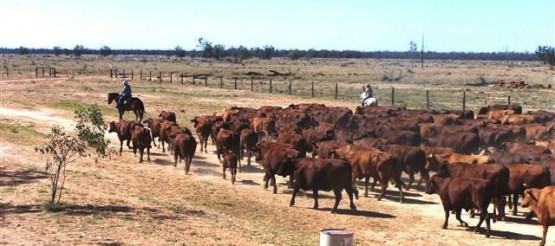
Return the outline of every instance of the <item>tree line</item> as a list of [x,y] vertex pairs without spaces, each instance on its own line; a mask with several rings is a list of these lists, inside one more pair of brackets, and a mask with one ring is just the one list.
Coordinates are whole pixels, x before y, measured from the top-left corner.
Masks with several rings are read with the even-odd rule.
[[[277,49],[270,45],[260,47],[248,48],[243,46],[226,48],[223,44],[214,44],[204,38],[199,38],[197,48],[190,50],[183,49],[181,46],[177,46],[173,49],[112,49],[107,46],[103,46],[98,49],[91,48],[87,48],[82,45],[77,45],[72,49],[63,48],[56,46],[51,49],[45,48],[29,48],[21,46],[17,48],[0,48],[0,54],[15,54],[24,55],[28,54],[65,55],[73,55],[78,57],[82,55],[99,55],[103,56],[124,55],[157,55],[170,57],[174,56],[178,58],[189,57],[200,57],[217,59],[230,58],[234,61],[239,62],[249,58],[268,59],[275,57],[285,57],[293,60],[300,59],[323,58],[366,58],[389,59],[414,59],[415,55],[414,43],[411,42],[409,51],[372,51],[312,49],[305,50],[295,49]],[[540,59],[544,64],[555,65],[555,48],[550,46],[538,46],[537,50],[533,53],[525,52],[445,52],[427,51],[423,52],[425,59],[448,60],[495,60],[518,61],[528,61]]]

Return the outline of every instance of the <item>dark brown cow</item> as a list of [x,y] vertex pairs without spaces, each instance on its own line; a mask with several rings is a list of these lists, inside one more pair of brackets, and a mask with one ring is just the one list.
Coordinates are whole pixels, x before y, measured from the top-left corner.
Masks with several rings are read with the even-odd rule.
[[353,173],[352,178],[353,186],[355,186],[355,180],[365,178],[365,196],[368,196],[368,186],[370,177],[380,180],[381,192],[377,199],[380,200],[384,197],[390,178],[394,180],[396,186],[399,190],[399,201],[403,203],[403,197],[402,186],[404,186],[400,178],[401,173],[394,157],[388,153],[380,151],[376,149],[367,149],[349,144],[331,152],[338,158],[346,160],[353,168]]
[[383,149],[385,145],[389,144],[388,143],[388,140],[381,138],[366,137],[355,141],[353,141],[353,144],[360,147],[368,148],[372,148]]
[[475,155],[473,154],[469,155],[454,153],[455,152],[440,154],[431,154],[427,156],[427,161],[426,170],[437,171],[440,164],[444,162],[453,163],[465,163],[475,165],[480,165],[484,164],[493,163],[493,159],[484,151],[482,153]]
[[495,105],[491,105],[485,106],[480,108],[478,112],[479,115],[484,115],[493,110],[512,110],[517,114],[522,114],[522,106],[521,106],[517,104],[512,104],[508,105],[504,104],[497,104]]
[[131,140],[133,144],[133,152],[136,157],[137,148],[139,150],[140,156],[139,163],[143,163],[143,157],[145,147],[147,151],[147,161],[151,162],[150,161],[150,154],[151,142],[152,142],[150,130],[139,123],[136,123],[131,126]]
[[538,223],[542,225],[543,229],[542,239],[539,245],[545,245],[546,239],[547,234],[549,226],[555,225],[555,186],[549,186],[542,189],[538,189],[534,188],[526,190],[525,195],[523,201],[521,205],[524,207],[530,207],[530,210],[534,212],[537,216]]
[[512,200],[513,201],[509,200],[509,208],[512,204],[512,214],[516,215],[518,211],[518,195],[524,195],[524,190],[527,188],[542,188],[550,185],[550,174],[549,170],[544,167],[540,166],[525,164],[512,164],[507,166],[509,168],[510,174],[509,185],[508,183],[509,194],[513,195]]
[[218,134],[216,138],[216,151],[217,157],[220,162],[222,161],[221,156],[225,151],[231,151],[238,156],[240,155],[240,136],[236,135],[233,131],[225,129],[221,129],[218,133]]
[[226,179],[226,169],[228,168],[230,169],[231,179],[231,183],[234,184],[236,180],[236,179],[238,160],[237,156],[232,152],[230,151],[225,151],[223,155],[223,161],[222,165],[223,169],[223,178]]
[[436,123],[442,125],[460,125],[460,115],[454,114],[435,114],[437,115],[433,115],[434,119],[434,123]]
[[396,159],[398,167],[402,167],[401,171],[403,171],[409,175],[409,182],[407,188],[409,191],[414,181],[414,177],[415,173],[420,173],[420,179],[418,182],[417,186],[420,187],[422,180],[428,181],[429,175],[428,170],[426,170],[426,155],[424,151],[417,147],[412,146],[396,145],[386,145],[382,150],[392,155]]
[[180,129],[182,130],[172,132],[169,136],[170,136],[172,144],[174,151],[174,167],[178,166],[177,165],[178,159],[184,160],[185,165],[184,170],[185,174],[188,174],[192,160],[195,154],[196,150],[197,143],[191,131],[187,128]]
[[215,139],[220,129],[225,128],[225,124],[223,120],[218,120],[214,122],[211,128],[211,132],[210,136],[212,140],[212,144],[215,145]]
[[489,204],[494,196],[492,184],[487,179],[463,178],[459,177],[455,178],[444,178],[434,175],[430,180],[426,190],[427,195],[436,193],[440,196],[445,215],[445,220],[442,228],[446,229],[448,225],[448,220],[450,211],[455,210],[456,214],[456,218],[460,223],[461,226],[468,227],[468,224],[461,219],[461,210],[478,209],[480,212],[480,219],[474,231],[477,232],[484,220],[486,221],[486,237],[490,237],[491,230],[490,227],[490,218],[487,211]]
[[452,134],[442,134],[438,136],[432,137],[425,140],[430,146],[437,147],[446,147],[453,148],[457,153],[466,154],[477,153],[479,149],[480,145],[480,139],[477,134],[471,133],[454,133]]
[[298,151],[294,149],[290,148],[285,145],[275,144],[268,142],[261,141],[257,145],[257,160],[262,160],[265,173],[263,180],[265,184],[263,188],[268,189],[268,182],[271,181],[274,186],[273,193],[276,194],[277,192],[277,184],[275,178],[275,174],[279,175],[283,177],[290,176],[290,185],[292,182],[292,176],[294,169],[295,165],[300,159],[305,157],[305,155]]
[[136,122],[132,121],[128,121],[122,120],[121,121],[116,123],[115,121],[110,122],[108,132],[113,133],[111,132],[116,132],[119,140],[120,142],[120,148],[119,152],[121,156],[122,152],[123,141],[127,141],[127,146],[129,149],[133,149],[130,145],[131,137],[131,126]]
[[248,129],[244,129],[241,133],[240,138],[240,154],[239,163],[240,167],[240,160],[244,158],[245,152],[247,155],[247,165],[249,165],[250,167],[251,162],[251,158],[252,154],[255,150],[256,145],[258,142],[258,134],[254,133],[252,130]]
[[[440,165],[437,175],[441,177],[453,177],[476,178],[482,178],[490,181],[493,189],[494,201],[495,204],[494,209],[494,214],[498,215],[496,219],[505,220],[505,211],[504,213],[505,200],[503,196],[508,194],[508,186],[510,175],[509,168],[499,164],[477,165],[469,165],[466,163],[447,163],[445,162]],[[498,209],[499,213],[496,213],[496,209]]]
[[290,144],[294,147],[293,148],[299,151],[303,154],[307,153],[309,149],[312,149],[312,146],[308,144],[304,138],[299,134],[295,133],[281,133],[276,140],[277,143],[281,143]]
[[145,120],[144,119],[143,123],[147,124],[148,128],[150,128],[152,140],[152,143],[154,146],[159,148],[159,145],[157,147],[156,143],[155,138],[158,138],[158,142],[160,143],[162,140],[160,139],[161,127],[161,123],[164,121],[160,119],[154,119],[150,118]]
[[313,191],[314,203],[313,209],[317,209],[319,207],[318,200],[318,190],[328,191],[333,190],[335,197],[335,204],[330,213],[336,213],[338,205],[342,197],[341,193],[344,188],[350,198],[350,206],[351,210],[356,210],[356,207],[353,202],[353,193],[358,200],[358,191],[352,186],[352,168],[349,164],[342,160],[328,159],[320,159],[306,158],[301,160],[294,172],[294,180],[292,197],[290,202],[290,206],[295,205],[295,199],[300,189]]
[[159,116],[162,120],[162,121],[166,120],[174,122],[176,122],[176,114],[174,112],[168,111],[163,110],[159,115]]

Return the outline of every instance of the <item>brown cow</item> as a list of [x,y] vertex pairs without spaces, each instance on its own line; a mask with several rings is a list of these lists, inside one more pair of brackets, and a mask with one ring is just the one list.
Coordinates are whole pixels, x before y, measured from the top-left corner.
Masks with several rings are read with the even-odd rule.
[[191,131],[187,127],[180,130],[170,133],[171,142],[174,149],[174,167],[178,166],[177,165],[178,159],[182,159],[185,164],[184,170],[185,174],[188,174],[192,160],[195,154],[196,150],[197,143]]
[[490,238],[490,217],[488,214],[487,209],[494,195],[491,183],[487,179],[465,178],[458,177],[456,178],[445,178],[435,175],[430,178],[429,184],[427,185],[426,194],[432,194],[436,193],[440,196],[445,215],[445,220],[442,228],[446,229],[448,225],[448,220],[451,209],[456,211],[456,218],[460,223],[461,226],[468,227],[468,224],[461,219],[461,210],[463,209],[467,210],[472,209],[479,209],[480,213],[480,219],[474,231],[477,232],[484,220],[486,221],[486,237]]
[[465,163],[469,164],[478,165],[493,163],[493,159],[488,155],[487,155],[485,151],[480,152],[482,153],[476,155],[472,154],[468,155],[455,153],[437,154],[431,154],[427,156],[427,167],[426,165],[427,170],[437,171],[440,163],[444,162],[453,163]]
[[240,148],[240,136],[236,135],[233,131],[225,129],[221,129],[216,137],[216,151],[217,157],[220,162],[222,162],[221,156],[224,152],[229,151],[231,151],[237,155],[235,156],[239,156]]
[[400,178],[401,174],[400,169],[397,165],[395,158],[391,154],[374,149],[367,149],[349,144],[333,151],[332,152],[336,157],[347,161],[353,168],[352,182],[355,188],[355,180],[365,178],[365,196],[368,196],[369,177],[380,180],[381,192],[377,199],[380,200],[384,197],[390,178],[394,180],[396,186],[399,190],[399,201],[403,202],[403,198],[402,186],[404,186]]
[[318,142],[313,142],[313,146],[314,146],[312,154],[313,159],[317,154],[318,157],[323,159],[330,158],[332,157],[331,152],[331,151],[341,147],[345,145],[345,144],[335,140],[330,140],[326,141]]
[[251,130],[260,136],[257,138],[261,139],[265,135],[267,140],[269,140],[271,136],[275,136],[276,134],[275,118],[271,117],[254,117],[253,119],[252,117]]
[[168,120],[166,121],[171,121],[175,123],[176,121],[176,114],[174,112],[162,110],[159,116],[162,120],[163,121]]
[[238,159],[236,155],[233,152],[229,151],[225,151],[223,155],[223,161],[222,165],[223,169],[223,178],[226,179],[226,169],[228,168],[230,169],[231,179],[231,183],[234,184],[236,180],[237,169]]
[[524,207],[530,207],[530,210],[534,212],[537,216],[537,220],[543,227],[543,232],[542,239],[539,245],[545,245],[547,233],[549,226],[555,225],[555,186],[549,186],[540,190],[535,188],[530,189],[526,190],[524,199],[521,205]]
[[156,143],[155,138],[158,138],[158,142],[160,143],[162,141],[160,137],[161,129],[161,123],[164,121],[160,119],[154,119],[150,118],[145,120],[144,119],[143,123],[147,124],[148,128],[150,128],[151,132],[152,142],[154,146],[159,148],[160,146],[158,145],[157,147]]
[[163,153],[165,152],[165,148],[164,143],[168,143],[168,149],[170,150],[170,154],[173,150],[171,146],[171,141],[170,136],[171,132],[176,132],[180,130],[180,128],[178,124],[174,122],[165,120],[167,121],[162,122],[160,126],[161,127],[160,134],[161,143],[163,151]]
[[550,173],[548,169],[544,167],[535,165],[523,164],[512,164],[507,166],[510,172],[510,178],[508,184],[509,194],[513,195],[512,199],[509,199],[509,207],[513,206],[512,214],[516,215],[518,211],[518,196],[523,195],[526,188],[542,188],[550,185]]
[[430,146],[439,147],[446,147],[453,148],[457,153],[466,154],[477,153],[479,149],[480,145],[480,139],[477,134],[473,133],[459,132],[460,133],[447,134],[443,134],[433,137],[429,137],[426,141]]
[[245,152],[247,153],[247,165],[249,165],[250,167],[251,162],[251,158],[252,154],[255,150],[256,145],[258,142],[258,134],[254,133],[252,130],[248,129],[243,129],[240,136],[240,151],[239,166],[241,166],[240,164],[240,160],[244,158]]
[[150,130],[139,123],[136,123],[131,126],[131,140],[133,144],[133,152],[136,157],[137,148],[139,150],[140,156],[139,163],[143,163],[143,157],[145,147],[147,151],[147,161],[151,162],[150,161],[150,156],[151,140],[152,142]]
[[[443,177],[453,177],[476,178],[482,178],[490,181],[493,189],[494,201],[495,205],[493,210],[499,220],[505,220],[505,215],[504,208],[505,204],[504,195],[508,194],[508,184],[510,176],[509,168],[499,164],[479,165],[469,165],[466,163],[449,163],[443,162],[439,167],[439,169],[436,175]],[[496,213],[496,209],[498,209],[499,213]]]
[[290,185],[292,184],[292,176],[295,165],[300,159],[305,157],[305,155],[294,149],[287,147],[284,145],[277,145],[273,143],[261,141],[261,142],[257,144],[257,160],[262,160],[265,173],[263,181],[265,182],[264,187],[266,190],[268,187],[268,182],[271,181],[274,186],[273,193],[277,194],[277,184],[275,178],[275,174],[285,177],[289,175]]
[[397,166],[402,168],[398,171],[403,171],[409,175],[409,182],[407,188],[409,191],[414,181],[414,177],[415,173],[420,173],[420,179],[417,184],[419,188],[423,180],[427,181],[429,178],[429,174],[426,165],[427,161],[425,152],[419,148],[414,146],[394,145],[386,145],[382,150],[391,154],[395,158],[397,162]]
[[211,132],[213,121],[214,121],[213,116],[197,116],[190,121],[194,123],[193,128],[194,126],[196,128],[196,132],[199,139],[200,145],[200,150],[202,154],[203,150],[206,154],[207,152],[207,142]]
[[110,122],[108,131],[109,133],[116,132],[119,140],[120,142],[120,148],[119,152],[121,156],[122,152],[123,141],[127,141],[127,146],[129,149],[133,149],[130,145],[131,137],[132,137],[131,132],[131,126],[136,122],[132,121],[121,120],[121,121],[116,123],[115,121]]
[[295,198],[300,189],[313,191],[314,204],[313,208],[316,209],[319,207],[318,200],[318,191],[321,190],[328,191],[333,190],[335,197],[335,204],[331,211],[331,214],[337,212],[337,208],[341,198],[341,193],[344,188],[349,196],[351,210],[356,210],[356,207],[353,202],[353,193],[358,200],[358,191],[352,186],[352,168],[349,164],[342,160],[330,159],[320,159],[306,158],[301,160],[294,172],[294,180],[292,197],[290,201],[290,206],[295,205]]

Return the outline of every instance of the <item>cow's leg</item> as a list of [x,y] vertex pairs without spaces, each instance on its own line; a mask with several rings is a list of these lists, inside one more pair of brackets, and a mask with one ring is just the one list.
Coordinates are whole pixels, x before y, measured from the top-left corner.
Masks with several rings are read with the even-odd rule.
[[[516,204],[518,204],[518,198],[519,200],[518,194],[513,194],[512,200],[514,205],[512,209],[512,213],[513,215],[517,215],[518,209]],[[511,199],[509,195],[509,205],[510,203],[509,208],[512,204],[511,203]]]
[[136,156],[137,148],[135,144],[132,149],[133,149],[133,152],[135,158]]
[[353,194],[355,194],[357,198],[358,200],[358,195],[355,193],[359,193],[357,192],[355,192],[351,186],[346,186],[345,189],[348,195],[350,202],[350,206],[351,210],[356,211],[357,209],[354,203],[353,198]]
[[291,189],[293,185],[293,174],[291,174],[289,175],[288,188],[290,188]]
[[484,216],[487,218],[485,218],[486,222],[486,237],[489,238],[491,233],[490,222],[490,217],[488,213],[487,212],[487,208]]
[[[134,148],[130,146],[130,141],[131,143],[130,139],[127,139],[127,147],[130,149]],[[134,143],[133,145],[135,145]]]
[[461,210],[463,209],[456,209],[456,219],[460,222],[460,226],[467,227],[468,227],[468,224],[461,219]]
[[404,199],[404,195],[402,190],[402,186],[400,185],[398,185],[399,193],[399,202],[402,203],[403,203]]
[[374,178],[373,177],[373,182],[371,186],[371,189],[374,190],[375,190],[375,187],[378,181],[378,179]]
[[[318,209],[319,206],[318,201],[318,191],[317,189],[313,189],[313,194],[314,202],[313,209]],[[332,210],[332,214],[334,211],[335,210]],[[337,203],[337,199],[336,197],[336,201]],[[334,209],[336,208],[335,206]]]
[[380,181],[381,189],[380,196],[379,194],[378,201],[379,201],[385,196],[385,192],[387,188],[387,181],[389,180],[382,178]]
[[[335,203],[333,209],[332,208],[331,213],[336,213],[337,211],[338,205],[341,199],[342,199],[342,195],[341,193],[342,189],[336,189],[338,188],[334,189],[335,201]],[[352,198],[352,195],[351,196]]]
[[549,226],[545,224],[543,226],[543,232],[542,239],[539,244],[540,245],[542,246],[545,245],[547,232],[548,232],[548,228]]
[[247,152],[247,165],[250,166],[251,164],[251,158],[252,154],[250,150],[248,151]]
[[150,162],[150,148],[147,148],[147,161]]
[[270,178],[268,173],[265,173],[263,180],[264,182],[264,189],[267,189],[268,187],[269,180]]
[[486,218],[488,216],[487,211],[487,210],[486,208],[484,212],[484,209],[481,209],[480,214],[480,216],[479,221],[474,230],[474,231],[476,234],[479,230],[483,222]]
[[163,139],[161,142],[163,153],[165,153],[165,143],[164,145],[165,141]]
[[120,140],[120,148],[119,153],[121,157],[122,153],[123,140]]
[[178,166],[177,165],[178,160],[179,156],[178,158],[178,153],[176,150],[174,153],[174,167]]
[[366,176],[365,179],[365,195],[363,196],[368,197],[368,191],[369,181],[370,177],[368,176]]
[[497,200],[498,204],[499,220],[501,221],[505,220],[505,208],[506,200],[504,196],[499,196],[499,198]]
[[297,195],[299,191],[299,188],[297,187],[295,187],[293,191],[291,200],[290,201],[290,206],[293,206],[295,203],[295,198]]
[[407,187],[407,191],[408,189],[409,191],[412,186],[412,184],[414,181],[414,172],[410,171],[409,174],[409,182]]
[[442,229],[447,229],[448,223],[449,213],[450,209],[449,209],[445,207],[444,206],[445,219],[444,223],[442,227]]
[[274,186],[273,190],[273,194],[276,194],[277,192],[277,185],[275,175],[271,175],[271,181]]
[[140,157],[140,161],[138,162],[142,163],[143,161],[144,148],[139,148]]
[[236,179],[237,168],[235,167],[230,170],[232,175],[232,179],[231,180],[233,185],[235,183]]

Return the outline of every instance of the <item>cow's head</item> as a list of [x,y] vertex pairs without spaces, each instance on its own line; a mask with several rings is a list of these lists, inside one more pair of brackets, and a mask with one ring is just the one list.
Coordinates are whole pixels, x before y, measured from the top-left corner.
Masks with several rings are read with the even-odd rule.
[[441,177],[450,177],[449,166],[448,162],[446,161],[444,161],[438,165],[436,176]]
[[438,177],[437,175],[433,175],[430,179],[426,181],[426,186],[425,193],[428,194],[432,194],[439,193],[441,184],[440,186],[441,181],[443,181],[442,178]]
[[537,205],[539,194],[541,190],[536,188],[530,188],[532,189],[527,189],[524,194],[524,198],[521,202],[521,206],[525,208],[531,206],[535,207]]
[[196,117],[190,120],[190,121],[194,123],[193,127],[195,127],[196,129],[198,122],[198,116],[194,116]]
[[117,130],[117,125],[119,124],[114,121],[113,121],[109,123],[108,128],[108,132],[116,132]]

